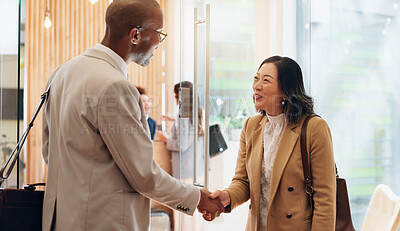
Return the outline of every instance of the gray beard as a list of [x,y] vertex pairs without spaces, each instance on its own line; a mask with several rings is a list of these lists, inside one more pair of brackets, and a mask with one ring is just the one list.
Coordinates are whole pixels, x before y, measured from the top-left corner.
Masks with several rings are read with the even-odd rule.
[[144,67],[148,66],[151,58],[151,52],[150,55],[146,54],[138,54],[132,55],[131,60],[136,63]]

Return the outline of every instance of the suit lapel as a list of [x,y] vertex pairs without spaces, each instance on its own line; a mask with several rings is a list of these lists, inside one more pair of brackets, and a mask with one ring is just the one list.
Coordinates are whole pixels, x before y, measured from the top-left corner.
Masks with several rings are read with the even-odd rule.
[[293,149],[299,137],[299,135],[292,130],[298,125],[289,125],[285,127],[281,139],[277,152],[273,167],[269,198],[269,206],[268,211],[272,201],[275,196],[278,187],[285,167],[293,151]]
[[[252,138],[252,145],[253,149],[252,154],[252,161],[251,165],[253,169],[250,171],[254,173],[254,174],[251,182],[253,187],[252,189],[254,193],[254,201],[259,201],[260,199],[261,173],[261,167],[262,159],[264,151],[264,131],[265,125],[268,121],[267,116],[263,116],[262,120],[259,123],[260,126],[257,130],[253,131]],[[252,205],[258,215],[259,207],[259,203],[253,203]]]

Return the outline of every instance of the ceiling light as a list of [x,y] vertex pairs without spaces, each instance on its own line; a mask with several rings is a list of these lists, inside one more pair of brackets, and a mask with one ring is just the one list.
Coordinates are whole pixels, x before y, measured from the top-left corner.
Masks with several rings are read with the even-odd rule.
[[52,26],[52,22],[50,18],[50,11],[48,9],[45,11],[45,15],[44,26],[47,30],[48,29]]

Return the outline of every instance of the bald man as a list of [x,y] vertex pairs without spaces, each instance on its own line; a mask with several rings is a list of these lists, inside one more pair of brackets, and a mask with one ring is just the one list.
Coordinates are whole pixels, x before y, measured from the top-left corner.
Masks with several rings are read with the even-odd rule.
[[144,231],[149,229],[150,205],[149,198],[156,200],[172,208],[192,216],[197,206],[200,211],[206,210],[217,217],[224,209],[220,201],[210,199],[208,190],[181,183],[164,172],[153,160],[153,151],[144,109],[138,92],[134,85],[127,80],[127,63],[132,61],[142,66],[147,66],[159,44],[167,35],[163,30],[163,13],[158,3],[153,0],[114,0],[106,11],[106,32],[102,42],[87,50],[81,55],[71,59],[55,70],[48,80],[47,86],[51,86],[48,100],[44,106],[42,146],[43,157],[48,166],[47,183],[43,208],[43,230],[70,231],[92,230],[99,231],[127,230]]

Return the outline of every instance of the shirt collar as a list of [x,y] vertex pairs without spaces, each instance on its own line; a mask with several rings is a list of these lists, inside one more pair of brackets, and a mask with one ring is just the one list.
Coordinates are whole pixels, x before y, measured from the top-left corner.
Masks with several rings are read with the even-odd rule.
[[286,122],[286,118],[284,113],[282,113],[280,114],[275,116],[271,116],[267,114],[268,120],[269,121],[274,124],[284,123]]
[[94,48],[100,50],[104,52],[108,55],[116,62],[119,67],[123,72],[124,76],[126,76],[128,79],[127,74],[127,64],[118,54],[108,47],[98,43],[99,44],[95,44]]

